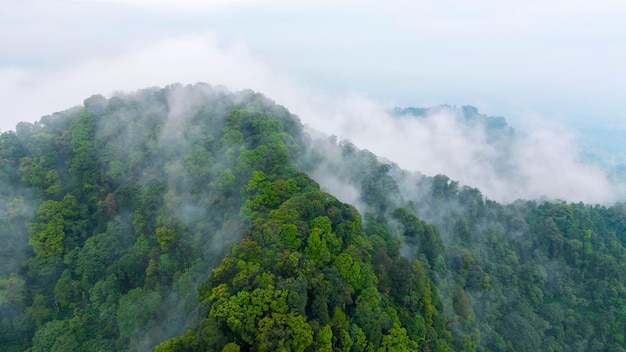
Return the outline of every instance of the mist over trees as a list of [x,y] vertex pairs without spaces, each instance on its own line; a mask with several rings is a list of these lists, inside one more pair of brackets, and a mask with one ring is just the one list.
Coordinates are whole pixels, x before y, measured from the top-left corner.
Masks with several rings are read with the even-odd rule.
[[[501,204],[484,197],[478,189],[460,184],[444,175],[428,176],[402,170],[398,166],[350,143],[307,130],[296,116],[260,94],[251,91],[233,92],[201,83],[193,86],[176,85],[117,94],[110,98],[92,96],[79,106],[47,116],[36,123],[19,123],[14,131],[0,133],[0,328],[0,351],[409,351],[618,351],[626,349],[626,207],[532,200]],[[463,113],[489,126],[495,144],[503,146],[513,132],[501,118],[487,118],[468,106]],[[426,111],[397,110],[398,115],[420,115]]]

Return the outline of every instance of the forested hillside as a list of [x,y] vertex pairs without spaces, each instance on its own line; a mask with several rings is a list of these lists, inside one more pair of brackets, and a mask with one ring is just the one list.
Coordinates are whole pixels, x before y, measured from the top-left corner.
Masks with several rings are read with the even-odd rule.
[[[521,200],[506,206],[484,198],[478,189],[460,185],[442,174],[432,177],[401,171],[397,166],[349,143],[307,131],[295,115],[252,90],[234,93],[221,88],[200,84],[148,89],[107,98],[93,95],[80,106],[42,118],[37,124],[23,123],[0,135],[0,344],[1,351],[413,351],[625,351],[626,307],[626,207],[621,204],[607,206]],[[494,133],[512,133],[495,117]]]
[[626,295],[626,252],[624,246],[626,239],[626,207],[623,203],[610,206],[573,204],[557,201],[519,201],[504,205],[485,198],[478,189],[460,185],[444,175],[430,177],[404,171],[388,161],[382,161],[368,151],[360,151],[348,141],[338,142],[333,138],[312,140],[302,169],[344,199],[354,202],[364,215],[365,221],[383,223],[401,242],[400,252],[407,258],[417,258],[427,268],[438,290],[455,344],[453,350],[526,351],[625,351]]

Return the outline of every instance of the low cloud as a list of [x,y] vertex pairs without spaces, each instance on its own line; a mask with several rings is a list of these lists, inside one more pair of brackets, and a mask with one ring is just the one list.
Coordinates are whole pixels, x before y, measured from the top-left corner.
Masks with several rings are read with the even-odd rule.
[[313,122],[313,127],[352,141],[357,147],[367,149],[380,156],[398,163],[402,168],[428,175],[444,174],[466,185],[478,188],[488,198],[502,202],[509,202],[519,199],[536,199],[545,197],[551,200],[580,201],[591,203],[610,203],[623,199],[623,188],[611,182],[605,172],[580,160],[575,133],[565,126],[547,121],[536,116],[527,116],[515,135],[498,143],[491,141],[482,126],[463,123],[458,117],[459,111],[451,108],[441,109],[427,117],[395,116],[383,106],[365,98],[352,97],[335,100],[333,110],[322,113],[311,111],[302,115],[304,122]]
[[261,91],[270,96],[283,86],[290,85],[288,78],[281,78],[253,57],[242,43],[223,43],[212,33],[177,36],[141,46],[137,49],[74,63],[70,66],[62,69],[48,70],[44,69],[34,70],[19,68],[7,68],[0,70],[0,95],[3,100],[3,116],[1,130],[13,129],[19,121],[35,121],[42,116],[80,104],[87,97],[93,94],[111,95],[115,91],[132,91],[149,86],[163,86],[173,83],[194,83],[201,81],[213,84],[223,84],[234,91],[248,88]]
[[[111,95],[118,90],[131,91],[150,86],[163,86],[177,82],[185,84],[201,81],[214,85],[223,85],[232,90],[251,89],[259,91],[299,116],[303,122],[322,132],[352,141],[357,147],[366,149],[398,163],[403,168],[429,175],[444,174],[467,185],[478,188],[490,199],[507,202],[520,198],[537,198],[543,196],[554,199],[603,203],[619,200],[621,196],[601,171],[578,160],[573,134],[561,126],[547,124],[536,118],[528,122],[508,147],[507,154],[488,142],[484,132],[479,128],[460,125],[452,111],[444,110],[428,118],[396,117],[389,113],[390,106],[359,94],[337,97],[314,91],[300,84],[292,77],[259,60],[242,43],[221,41],[213,32],[173,37],[141,46],[137,49],[79,62],[63,70],[41,71],[18,69],[4,69],[0,71],[0,91],[4,104],[3,130],[12,129],[18,121],[33,121],[44,115],[80,104],[85,98],[93,94]],[[501,162],[504,154],[507,159],[504,171]]]

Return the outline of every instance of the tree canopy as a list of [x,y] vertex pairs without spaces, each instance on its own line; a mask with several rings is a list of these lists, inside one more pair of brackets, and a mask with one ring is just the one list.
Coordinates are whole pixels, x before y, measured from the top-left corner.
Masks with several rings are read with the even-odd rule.
[[[527,200],[503,205],[485,198],[479,191],[441,175],[431,177],[405,171],[347,142],[309,136],[295,114],[253,91],[231,92],[204,84],[188,86],[176,85],[105,97],[92,96],[79,106],[47,116],[36,123],[20,123],[15,130],[0,134],[0,315],[0,351],[483,351],[622,351],[626,349],[626,205],[607,206]],[[354,206],[339,200],[353,192]],[[330,188],[347,192],[327,193]]]

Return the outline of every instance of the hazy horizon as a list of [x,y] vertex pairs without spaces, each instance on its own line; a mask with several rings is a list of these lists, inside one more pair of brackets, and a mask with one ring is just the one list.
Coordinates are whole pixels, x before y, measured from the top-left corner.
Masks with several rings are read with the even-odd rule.
[[[488,196],[490,185],[502,193],[506,180],[491,181],[481,167],[459,159],[470,151],[476,152],[469,160],[481,160],[483,154],[492,152],[481,142],[458,137],[452,144],[446,138],[457,133],[434,125],[419,131],[408,130],[401,124],[389,125],[388,109],[398,106],[474,105],[487,115],[504,116],[514,128],[529,137],[520,142],[519,163],[530,164],[521,180],[528,185],[541,184],[540,189],[518,188],[515,193],[534,197],[558,188],[555,197],[583,192],[591,202],[610,194],[605,177],[578,160],[576,138],[587,130],[626,130],[619,106],[626,93],[626,46],[622,45],[626,36],[626,5],[606,0],[590,3],[582,1],[518,2],[503,4],[482,0],[471,4],[458,1],[440,3],[397,1],[382,3],[371,1],[318,2],[306,4],[275,0],[260,5],[252,1],[177,2],[130,0],[30,0],[21,2],[0,0],[0,53],[0,93],[4,115],[0,122],[0,131],[12,130],[19,121],[36,122],[43,116],[81,104],[84,99],[95,94],[110,96],[117,91],[131,92],[145,87],[204,82],[233,90],[254,89],[287,108],[307,124],[323,132],[354,141],[356,145],[397,162],[405,168],[430,174],[445,173],[467,184],[483,187]],[[414,159],[400,148],[425,147],[418,135],[437,143]],[[595,191],[594,184],[604,185]]]
[[388,106],[474,105],[489,114],[506,116],[511,122],[531,114],[581,127],[625,128],[618,106],[626,93],[626,46],[625,5],[606,0],[591,3],[580,1],[516,2],[499,5],[485,0],[471,3],[449,1],[442,3],[394,1],[383,4],[373,1],[318,2],[305,4],[276,0],[259,5],[251,1],[176,2],[131,0],[99,0],[13,1],[1,0],[0,5],[3,34],[0,39],[0,87],[5,115],[0,124],[0,130],[13,129],[18,121],[34,122],[42,116],[77,104],[92,94],[109,94],[116,90],[133,90],[149,86],[201,81],[234,89],[253,88],[280,102],[284,97],[272,89],[272,80],[259,80],[258,65],[264,71],[259,74],[290,81],[299,88],[323,95],[338,96],[360,95]]

